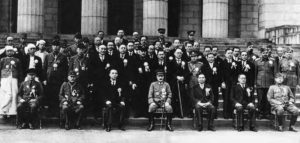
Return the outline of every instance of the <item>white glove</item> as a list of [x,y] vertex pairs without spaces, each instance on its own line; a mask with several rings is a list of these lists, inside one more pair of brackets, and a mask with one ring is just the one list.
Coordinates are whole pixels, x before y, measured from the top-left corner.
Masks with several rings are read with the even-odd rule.
[[107,106],[108,105],[111,104],[111,101],[106,101]]

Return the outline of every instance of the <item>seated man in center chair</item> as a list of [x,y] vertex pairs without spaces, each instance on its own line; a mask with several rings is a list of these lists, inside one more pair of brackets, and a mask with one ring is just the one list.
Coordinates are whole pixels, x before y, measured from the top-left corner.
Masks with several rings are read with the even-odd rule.
[[62,126],[62,120],[64,120],[65,124],[65,129],[68,130],[70,129],[71,120],[75,117],[75,129],[76,127],[79,131],[81,129],[80,124],[82,116],[82,112],[84,108],[83,102],[84,100],[85,95],[84,90],[80,84],[76,81],[77,79],[77,77],[76,72],[72,71],[70,71],[68,75],[68,82],[64,82],[61,86],[59,95],[60,101],[60,106],[62,115],[63,113],[60,125]]
[[208,114],[207,116],[208,120],[208,130],[213,131],[215,131],[214,124],[213,124],[215,113],[215,108],[212,103],[213,103],[214,97],[211,86],[207,84],[205,84],[205,75],[202,73],[198,75],[198,83],[200,84],[195,85],[192,89],[192,91],[190,95],[195,107],[197,117],[198,125],[198,131],[202,131],[203,129],[203,110],[207,110]]
[[119,118],[118,128],[123,131],[125,131],[124,125],[125,113],[125,102],[126,92],[124,89],[124,83],[118,77],[118,71],[115,69],[111,69],[109,73],[109,79],[106,84],[105,87],[106,87],[104,95],[105,108],[104,115],[104,120],[105,130],[110,133],[113,120],[113,110],[116,109]]
[[241,73],[238,77],[238,83],[234,86],[232,87],[231,92],[231,98],[233,105],[233,106],[236,110],[237,118],[237,130],[239,131],[243,131],[244,129],[244,110],[248,110],[248,117],[250,121],[249,123],[249,127],[251,131],[257,132],[257,130],[255,127],[255,116],[256,108],[254,104],[255,103],[255,99],[253,93],[253,92],[249,86],[247,85],[246,84],[246,75],[242,74]]
[[149,90],[148,96],[149,110],[149,126],[147,129],[148,131],[152,131],[154,128],[154,112],[155,112],[157,108],[162,107],[164,111],[162,112],[166,112],[167,119],[166,124],[166,129],[170,131],[173,131],[172,122],[172,117],[173,109],[171,105],[172,91],[171,93],[170,85],[166,82],[164,81],[165,75],[164,71],[159,69],[157,70],[156,71],[156,77],[157,81],[151,83]]
[[25,81],[20,86],[18,94],[17,93],[19,103],[17,108],[18,120],[21,124],[20,128],[23,129],[27,128],[27,124],[28,125],[30,129],[34,129],[34,122],[38,115],[38,108],[44,95],[43,88],[41,83],[35,80],[36,76],[36,70],[34,69],[29,69],[27,72],[27,76]]

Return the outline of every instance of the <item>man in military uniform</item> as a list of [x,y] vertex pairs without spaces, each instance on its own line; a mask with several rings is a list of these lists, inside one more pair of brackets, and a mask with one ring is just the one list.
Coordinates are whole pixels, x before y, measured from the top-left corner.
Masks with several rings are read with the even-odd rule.
[[287,111],[291,113],[292,115],[290,120],[290,124],[289,129],[291,131],[297,132],[297,131],[294,126],[295,126],[299,112],[299,110],[295,105],[295,97],[291,90],[288,86],[282,84],[284,80],[284,75],[280,73],[277,73],[275,76],[275,85],[271,85],[269,89],[267,94],[268,100],[269,101],[271,105],[272,111],[275,111],[275,115],[276,113],[278,117],[278,122],[279,126],[278,130],[281,131],[283,131],[283,124],[284,116],[283,118],[284,111]]
[[43,89],[43,88],[40,82],[36,81],[35,82],[36,73],[35,69],[30,69],[28,70],[27,71],[27,79],[29,80],[25,80],[20,86],[18,94],[17,93],[19,103],[18,104],[17,110],[18,116],[19,121],[21,124],[20,128],[22,129],[27,128],[27,124],[28,125],[30,129],[34,129],[34,121],[36,121],[37,117],[37,113],[38,107],[39,107],[44,94]]
[[[71,118],[75,118],[74,123],[75,121],[75,128],[76,128],[80,130],[81,129],[80,125],[82,114],[82,112],[84,108],[83,101],[84,103],[85,94],[84,90],[80,84],[76,81],[77,75],[75,71],[70,71],[68,75],[68,82],[64,82],[61,86],[59,95],[61,112],[63,119],[60,119],[65,121],[65,129],[68,130],[70,129],[71,122],[73,119]],[[62,122],[60,125],[62,126]]]
[[193,87],[191,95],[190,95],[193,102],[193,104],[195,107],[198,124],[198,131],[202,131],[203,129],[203,110],[209,111],[208,112],[208,116],[207,114],[208,122],[208,130],[215,131],[213,121],[214,121],[215,113],[215,108],[213,104],[214,102],[214,94],[213,94],[211,86],[207,84],[205,84],[205,75],[201,73],[201,74],[198,75],[198,84]]
[[52,52],[48,54],[45,58],[44,69],[46,70],[45,72],[46,78],[43,82],[46,87],[46,96],[48,100],[48,103],[54,115],[59,112],[59,93],[61,85],[66,79],[68,72],[68,64],[67,57],[63,55],[63,54],[59,52],[60,50],[59,42],[57,41],[53,41],[52,46]]
[[149,115],[149,126],[147,129],[148,131],[152,131],[153,130],[155,126],[154,119],[154,112],[155,112],[157,108],[163,108],[163,114],[166,114],[167,118],[166,127],[167,130],[172,131],[173,131],[172,122],[172,116],[173,110],[171,104],[172,97],[172,93],[170,87],[168,83],[164,81],[164,71],[159,69],[160,70],[156,70],[156,77],[157,81],[151,83],[149,90],[148,97],[149,111],[148,109]]
[[[199,52],[195,50],[193,50],[190,55],[191,59],[192,60],[188,62],[188,66],[189,70],[191,73],[189,76],[189,89],[190,89],[194,87],[197,83],[198,85],[198,75],[202,72],[204,71],[201,71],[203,64],[202,62],[198,61],[198,58]],[[187,90],[189,91],[191,90]]]
[[164,45],[165,41],[165,35],[164,35],[166,31],[166,29],[164,28],[159,28],[158,30],[159,36],[157,40],[158,41],[159,41],[161,45]]
[[71,55],[69,56],[73,56],[76,55],[77,52],[76,52],[78,44],[80,43],[82,39],[82,35],[80,33],[76,33],[74,36],[74,41],[75,43],[66,48],[70,51]]
[[[296,87],[299,87],[300,83],[300,64],[298,60],[293,56],[293,50],[290,46],[286,51],[285,56],[287,58],[283,58],[281,61],[279,66],[278,66],[280,70],[278,71],[286,75],[286,77],[284,83],[286,85],[290,87],[294,95],[296,92]],[[278,59],[279,61],[279,58]]]
[[233,105],[233,106],[236,110],[237,118],[237,124],[238,122],[237,129],[239,131],[243,131],[244,129],[244,110],[248,110],[248,115],[249,121],[250,119],[249,126],[250,130],[255,132],[257,131],[255,127],[255,114],[256,110],[255,103],[255,98],[252,91],[251,87],[249,87],[246,83],[246,77],[244,74],[240,74],[238,78],[238,83],[232,87],[231,92],[231,98]]
[[274,83],[274,79],[276,63],[274,62],[273,58],[269,57],[269,51],[265,48],[261,48],[261,57],[255,61],[255,76],[256,74],[255,80],[256,87],[258,98],[258,104],[259,114],[260,112],[259,118],[268,118],[268,117],[270,114],[270,105],[268,101],[267,100],[267,94],[269,86],[273,84]]
[[103,99],[105,110],[104,116],[104,120],[105,130],[110,133],[113,120],[113,109],[116,109],[118,113],[118,117],[119,121],[118,124],[118,128],[123,131],[125,131],[124,125],[125,111],[125,103],[126,91],[124,88],[124,84],[118,77],[118,71],[115,69],[111,69],[109,73],[109,79],[105,82],[106,92]]

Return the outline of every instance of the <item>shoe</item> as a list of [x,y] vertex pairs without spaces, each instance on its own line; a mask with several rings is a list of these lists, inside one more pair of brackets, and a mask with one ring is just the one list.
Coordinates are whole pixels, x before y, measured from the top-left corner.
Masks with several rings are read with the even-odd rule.
[[258,130],[254,127],[250,127],[250,131],[257,132]]
[[121,131],[125,131],[125,127],[124,129],[123,125],[119,125],[118,127]]
[[290,126],[289,129],[289,131],[296,132],[298,132],[294,127]]
[[282,126],[278,126],[278,131],[283,132],[283,127]]
[[75,127],[77,130],[81,130],[81,126],[80,125],[76,125]]
[[202,131],[203,129],[203,127],[202,126],[198,126],[198,131]]
[[244,131],[243,127],[238,127],[237,131],[238,129],[238,132]]
[[212,126],[207,128],[209,129],[207,130],[212,131],[216,131],[214,127]]
[[26,129],[26,123],[22,123],[22,126],[21,124],[20,129]]
[[29,129],[33,130],[34,128],[34,127],[30,122],[29,124]]
[[68,124],[66,124],[65,127],[66,130],[70,130],[70,128]]
[[154,130],[155,124],[153,114],[154,113],[150,113],[149,118],[149,125],[147,129],[147,131],[151,131]]
[[171,132],[174,131],[172,126],[169,124],[166,125],[166,130],[171,131]]
[[105,130],[106,132],[110,132],[111,130],[111,126],[107,126]]

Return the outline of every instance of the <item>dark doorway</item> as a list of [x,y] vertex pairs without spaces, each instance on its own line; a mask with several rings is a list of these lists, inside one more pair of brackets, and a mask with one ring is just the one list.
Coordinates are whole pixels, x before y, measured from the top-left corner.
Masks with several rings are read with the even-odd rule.
[[178,35],[179,24],[180,8],[180,0],[169,0],[168,3],[168,36],[173,37],[177,37]]
[[131,35],[133,31],[133,19],[134,11],[133,7],[134,5],[133,0],[108,0],[108,34],[111,35],[115,35],[117,34],[117,30],[122,29],[124,30],[126,35]]
[[81,0],[59,0],[59,5],[58,3],[59,8],[58,19],[58,25],[59,33],[66,34],[73,34],[81,31]]

